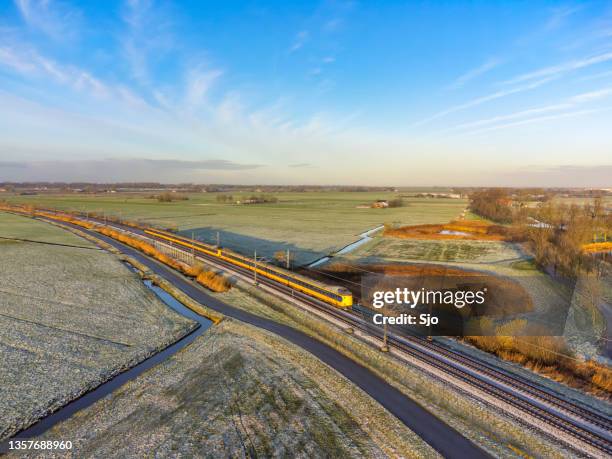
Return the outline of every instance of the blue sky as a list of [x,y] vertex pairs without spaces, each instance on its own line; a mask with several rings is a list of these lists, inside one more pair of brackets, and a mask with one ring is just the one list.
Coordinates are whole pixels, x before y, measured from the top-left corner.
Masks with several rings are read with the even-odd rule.
[[92,2],[44,0],[0,0],[0,180],[183,181],[209,183],[280,183],[406,185],[612,186],[612,4],[608,2],[406,2],[392,1],[274,2],[204,1],[160,2],[139,0]]

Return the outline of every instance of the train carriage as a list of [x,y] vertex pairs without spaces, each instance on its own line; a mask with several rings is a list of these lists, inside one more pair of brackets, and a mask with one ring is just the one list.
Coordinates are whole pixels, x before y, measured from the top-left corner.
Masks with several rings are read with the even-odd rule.
[[170,232],[154,229],[146,229],[146,233],[219,259],[250,271],[256,271],[258,275],[275,281],[291,288],[340,308],[347,308],[352,306],[352,293],[347,289],[342,287],[330,286],[296,274],[265,262],[256,261],[227,249],[223,249],[212,245],[188,239]]

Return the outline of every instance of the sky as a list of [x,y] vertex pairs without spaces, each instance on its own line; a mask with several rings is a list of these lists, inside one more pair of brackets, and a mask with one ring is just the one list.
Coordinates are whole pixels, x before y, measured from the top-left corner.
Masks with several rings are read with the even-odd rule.
[[147,1],[0,0],[0,181],[140,181],[251,184],[348,184],[410,186],[561,186],[612,187],[612,2],[470,1],[435,2],[397,1]]

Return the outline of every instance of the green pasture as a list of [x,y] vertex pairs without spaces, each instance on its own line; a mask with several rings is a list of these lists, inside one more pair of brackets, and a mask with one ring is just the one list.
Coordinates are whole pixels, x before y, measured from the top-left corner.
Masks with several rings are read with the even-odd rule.
[[[270,257],[278,250],[290,250],[296,255],[298,263],[304,263],[334,251],[358,239],[359,234],[385,223],[407,225],[446,222],[460,215],[467,204],[467,200],[410,197],[404,198],[404,207],[383,209],[363,208],[378,199],[392,199],[398,194],[387,192],[322,192],[290,193],[271,193],[278,199],[278,203],[241,205],[217,202],[217,193],[201,193],[189,195],[189,200],[161,203],[148,197],[151,193],[108,193],[92,195],[83,194],[14,196],[6,198],[10,202],[31,204],[68,210],[93,211],[161,226],[177,228],[189,236],[193,235],[206,242],[214,242],[219,231],[222,245],[250,255],[255,250],[263,256]],[[234,198],[242,200],[255,193],[231,193]]]

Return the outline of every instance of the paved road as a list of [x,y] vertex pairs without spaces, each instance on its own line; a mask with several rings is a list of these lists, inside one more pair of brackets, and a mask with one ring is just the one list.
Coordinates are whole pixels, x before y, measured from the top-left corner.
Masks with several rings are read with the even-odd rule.
[[441,454],[448,458],[468,458],[473,459],[490,457],[487,453],[468,440],[453,428],[439,419],[382,379],[363,366],[350,359],[339,352],[317,340],[293,328],[255,315],[229,305],[206,293],[170,268],[160,264],[137,251],[99,233],[87,231],[80,227],[75,228],[100,238],[141,262],[158,275],[164,278],[195,300],[225,315],[266,330],[284,338],[309,352],[336,370],[367,393]]

